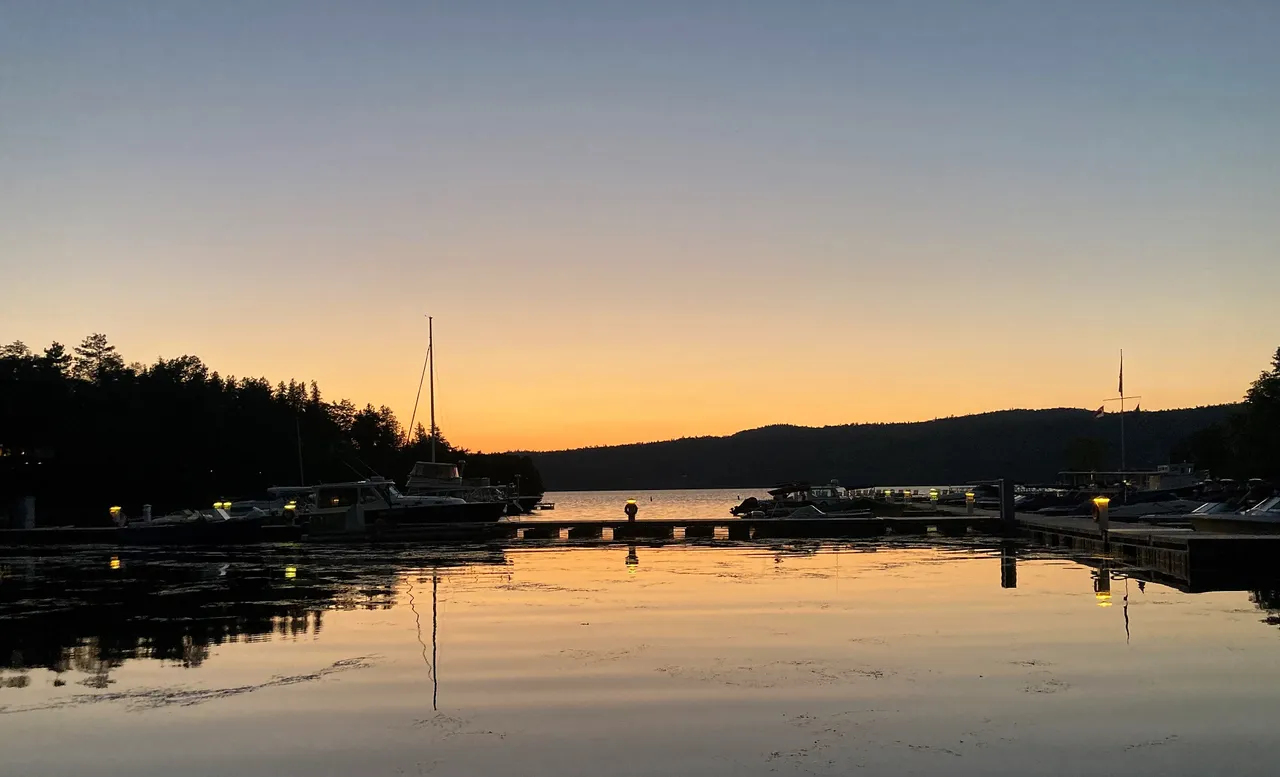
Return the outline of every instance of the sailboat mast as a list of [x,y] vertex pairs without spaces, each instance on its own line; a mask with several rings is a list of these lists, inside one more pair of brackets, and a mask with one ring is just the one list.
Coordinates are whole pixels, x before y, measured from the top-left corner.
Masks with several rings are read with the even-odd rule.
[[434,381],[433,322],[433,318],[429,316],[429,344],[428,349],[430,400],[430,422],[431,444],[431,462],[436,464],[436,440],[437,434],[435,412]]

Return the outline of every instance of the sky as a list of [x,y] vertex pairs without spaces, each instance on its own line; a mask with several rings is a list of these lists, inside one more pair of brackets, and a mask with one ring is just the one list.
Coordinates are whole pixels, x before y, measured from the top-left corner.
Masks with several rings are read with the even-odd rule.
[[1280,344],[1280,2],[1078,1],[1073,3],[615,0],[485,2],[0,2],[0,341],[73,343],[103,331],[130,362],[194,353],[220,374],[318,381],[326,398],[388,405],[409,420],[427,339],[427,313],[435,317],[438,422],[449,441],[477,450],[550,449],[727,433],[764,425],[907,421],[1017,407],[1096,407],[1115,394],[1118,350],[1125,349],[1126,387],[1147,410],[1237,401]]

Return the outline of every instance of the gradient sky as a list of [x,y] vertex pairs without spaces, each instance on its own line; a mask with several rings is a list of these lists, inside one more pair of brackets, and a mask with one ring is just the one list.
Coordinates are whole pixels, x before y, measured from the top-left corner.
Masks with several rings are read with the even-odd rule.
[[71,342],[104,331],[130,361],[193,353],[224,374],[318,380],[328,397],[390,405],[408,420],[426,339],[426,312],[436,316],[439,421],[446,436],[473,449],[550,448],[722,433],[773,423],[821,424],[916,419],[1014,407],[1095,406],[1114,393],[1117,349],[1126,348],[1127,387],[1152,409],[1238,400],[1280,341],[1280,2],[1248,2],[621,2],[56,2],[0,0],[0,341]]

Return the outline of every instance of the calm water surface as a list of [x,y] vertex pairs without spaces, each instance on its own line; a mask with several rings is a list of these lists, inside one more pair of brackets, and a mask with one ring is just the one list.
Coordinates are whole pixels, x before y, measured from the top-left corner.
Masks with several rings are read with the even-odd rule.
[[761,499],[767,498],[767,489],[744,488],[740,489],[700,489],[633,491],[586,491],[548,492],[543,499],[556,505],[554,511],[537,511],[524,519],[535,520],[539,517],[558,520],[592,518],[625,519],[623,509],[628,499],[635,499],[640,508],[639,519],[727,518],[731,508],[751,495]]
[[[880,542],[835,545],[499,547],[417,550],[263,549],[235,555],[84,550],[62,555],[0,556],[0,773],[18,775],[514,775],[1029,774],[1274,774],[1280,751],[1273,729],[1280,716],[1280,636],[1267,593],[1231,592],[1191,595],[1022,548]],[[1096,595],[1100,573],[1112,588],[1110,600]]]

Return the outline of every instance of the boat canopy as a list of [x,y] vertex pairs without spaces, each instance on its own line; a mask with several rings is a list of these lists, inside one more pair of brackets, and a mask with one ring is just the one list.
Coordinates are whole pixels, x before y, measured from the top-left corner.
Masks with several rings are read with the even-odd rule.
[[460,479],[460,474],[456,463],[432,462],[420,461],[415,463],[409,477],[443,480],[455,480]]

